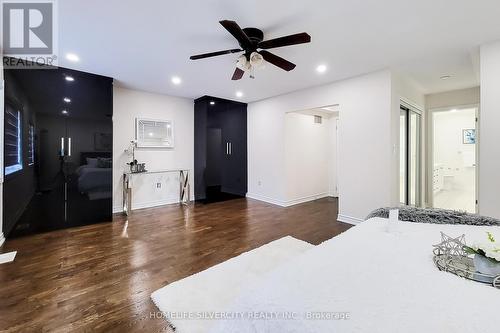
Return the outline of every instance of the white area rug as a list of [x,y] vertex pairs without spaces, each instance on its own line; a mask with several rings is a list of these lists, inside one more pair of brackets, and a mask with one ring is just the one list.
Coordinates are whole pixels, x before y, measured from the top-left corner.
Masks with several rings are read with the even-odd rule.
[[309,243],[287,236],[250,251],[196,274],[170,284],[154,292],[151,297],[153,301],[163,314],[165,318],[175,327],[177,332],[185,333],[207,332],[216,321],[210,319],[223,313],[234,299],[248,284],[253,283],[261,276],[275,268],[281,264],[314,247]]

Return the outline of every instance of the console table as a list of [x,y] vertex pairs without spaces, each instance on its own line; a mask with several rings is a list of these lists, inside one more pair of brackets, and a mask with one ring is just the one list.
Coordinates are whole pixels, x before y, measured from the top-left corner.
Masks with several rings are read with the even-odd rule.
[[135,173],[127,171],[123,173],[123,212],[128,216],[132,208],[132,197],[133,179],[142,175],[154,174],[163,173],[179,173],[179,202],[184,205],[188,205],[190,202],[190,193],[189,174],[189,170],[185,169],[174,169],[172,170],[155,170]]

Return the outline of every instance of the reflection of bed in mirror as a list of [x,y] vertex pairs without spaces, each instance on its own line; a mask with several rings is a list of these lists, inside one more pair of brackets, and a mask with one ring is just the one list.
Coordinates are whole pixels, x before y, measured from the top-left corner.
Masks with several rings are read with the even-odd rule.
[[110,152],[82,152],[80,158],[80,166],[76,169],[78,191],[82,194],[87,196],[89,200],[95,200],[111,198],[112,178],[112,164],[111,159],[112,157]]

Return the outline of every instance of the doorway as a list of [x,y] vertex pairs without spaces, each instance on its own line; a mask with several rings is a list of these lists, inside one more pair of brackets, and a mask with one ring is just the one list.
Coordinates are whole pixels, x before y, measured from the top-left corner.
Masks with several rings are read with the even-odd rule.
[[421,206],[421,157],[421,118],[422,116],[420,111],[408,105],[401,105],[400,108],[400,202],[402,205]]
[[457,210],[473,213],[477,211],[476,183],[477,175],[477,151],[476,147],[477,139],[477,107],[459,107],[431,111],[432,119],[432,201],[432,207],[439,208]]
[[311,109],[288,112],[285,117],[285,152],[286,206],[326,197],[339,197],[339,190],[337,174],[338,164],[338,141],[339,109],[338,105],[334,105]]

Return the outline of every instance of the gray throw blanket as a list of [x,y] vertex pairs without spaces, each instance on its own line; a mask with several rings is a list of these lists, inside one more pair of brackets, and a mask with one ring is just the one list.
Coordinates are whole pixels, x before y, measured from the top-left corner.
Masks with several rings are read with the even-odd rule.
[[403,221],[423,223],[444,224],[458,224],[482,226],[500,226],[500,220],[489,217],[466,213],[467,212],[439,209],[423,208],[419,208],[405,206],[392,208],[380,208],[370,213],[366,219],[377,217],[388,218],[390,209],[399,209],[399,220]]

